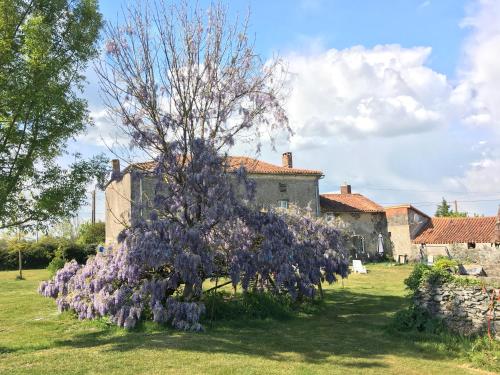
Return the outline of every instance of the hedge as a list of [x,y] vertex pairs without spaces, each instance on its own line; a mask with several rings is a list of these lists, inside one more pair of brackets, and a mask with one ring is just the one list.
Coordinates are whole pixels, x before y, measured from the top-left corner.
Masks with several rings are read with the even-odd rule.
[[11,270],[18,269],[18,251],[21,250],[22,258],[23,268],[28,269],[37,269],[46,268],[55,256],[67,261],[74,259],[79,263],[85,263],[88,257],[96,253],[97,244],[80,244],[66,239],[50,237],[43,237],[40,241],[12,240],[8,241],[4,240],[0,240],[0,270]]

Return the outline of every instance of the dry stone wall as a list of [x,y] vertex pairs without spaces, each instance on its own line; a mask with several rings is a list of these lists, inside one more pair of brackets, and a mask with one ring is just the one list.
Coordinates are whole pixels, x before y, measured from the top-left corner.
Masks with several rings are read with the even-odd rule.
[[[419,288],[414,297],[415,305],[425,309],[434,317],[441,318],[446,326],[452,331],[459,334],[466,335],[482,334],[488,331],[488,320],[490,320],[491,331],[497,340],[500,340],[500,302],[498,299],[500,291],[490,287],[484,288],[480,286],[464,286],[451,283],[439,285],[427,284]],[[492,308],[492,294],[495,296]]]

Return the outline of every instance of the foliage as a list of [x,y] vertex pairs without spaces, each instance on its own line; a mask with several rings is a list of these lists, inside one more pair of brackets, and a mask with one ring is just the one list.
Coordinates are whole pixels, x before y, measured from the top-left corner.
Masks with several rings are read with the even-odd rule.
[[252,292],[244,293],[238,296],[230,296],[228,293],[220,292],[206,294],[203,299],[206,309],[205,321],[253,319],[265,319],[269,318],[278,319],[289,319],[292,315],[292,301],[287,295],[277,295],[265,292]]
[[430,266],[421,263],[417,263],[408,277],[404,281],[405,286],[406,284],[407,289],[411,291],[411,292],[415,292],[420,286],[425,275],[427,275],[431,268]]
[[0,242],[0,270],[9,270],[18,268],[18,251],[21,251],[23,263],[23,268],[30,268],[35,269],[48,267],[52,260],[57,258],[66,261],[74,259],[81,264],[85,263],[88,257],[95,254],[97,244],[85,245],[80,245],[70,240],[55,237],[45,236],[36,241],[23,239],[19,240],[14,238]]
[[465,212],[458,212],[451,210],[450,206],[445,199],[446,198],[442,198],[442,200],[441,204],[437,206],[437,209],[435,215],[437,217],[467,217],[467,213]]
[[51,277],[55,276],[56,272],[62,268],[63,268],[66,262],[65,260],[57,256],[53,258],[47,267],[47,271],[48,270]]
[[415,293],[419,287],[426,283],[433,284],[433,285],[447,283],[452,283],[460,285],[481,285],[481,281],[477,279],[458,276],[454,274],[458,266],[456,261],[444,257],[437,259],[433,266],[417,263],[408,277],[404,281],[404,282],[411,295]]
[[80,225],[78,233],[78,237],[76,241],[79,244],[85,245],[92,244],[100,244],[104,243],[105,239],[105,223],[100,221],[93,224],[90,222],[84,223]]
[[75,155],[75,162],[65,169],[57,163],[58,158],[65,153],[67,142],[83,131],[89,122],[85,101],[76,97],[84,78],[82,73],[90,59],[96,55],[95,45],[101,25],[101,20],[96,0],[64,0],[24,1],[0,0],[0,99],[0,221],[0,229],[18,226],[29,227],[45,227],[61,218],[70,216],[84,201],[86,184],[97,177],[102,179],[105,168],[105,160],[102,156],[86,161]]
[[456,260],[450,259],[446,257],[438,257],[434,262],[433,267],[439,269],[446,270],[450,270],[454,271],[455,274],[457,270],[459,265],[459,264]]
[[[210,374],[255,372],[272,374],[299,373],[332,374],[364,372],[401,374],[414,373],[453,375],[469,371],[485,370],[495,373],[500,373],[500,342],[488,342],[488,338],[468,338],[443,334],[439,335],[416,331],[398,331],[386,328],[395,312],[405,304],[403,279],[410,273],[410,265],[388,267],[382,264],[372,264],[368,275],[354,275],[343,281],[343,286],[323,284],[325,298],[320,310],[308,315],[301,312],[311,304],[300,305],[289,320],[280,318],[227,320],[215,319],[209,324],[210,314],[209,305],[203,319],[207,332],[201,335],[179,333],[147,321],[130,331],[119,329],[105,319],[89,321],[77,321],[72,313],[54,314],[53,302],[36,295],[36,285],[47,277],[47,270],[25,270],[23,274],[27,281],[15,282],[16,271],[0,272],[0,320],[2,324],[0,372],[8,374],[19,372],[23,365],[30,363],[27,373],[107,373],[111,374],[164,373],[176,369],[185,374],[198,373]],[[99,361],[94,360],[96,349],[100,349]]]
[[232,146],[237,136],[259,133],[259,128],[264,125],[266,133],[274,129],[288,129],[288,122],[278,93],[279,71],[277,61],[263,65],[246,37],[247,25],[227,25],[225,10],[219,5],[213,5],[205,13],[196,6],[189,8],[187,3],[169,6],[164,1],[154,1],[149,5],[131,6],[125,27],[110,25],[107,30],[107,53],[98,69],[102,87],[111,110],[117,112],[122,127],[132,138],[132,145],[155,157],[154,172],[144,172],[133,166],[130,173],[147,174],[155,181],[154,195],[137,207],[151,213],[149,217],[132,217],[132,223],[118,238],[119,246],[104,254],[98,254],[81,268],[74,262],[68,264],[51,280],[39,286],[43,295],[56,298],[60,310],[75,310],[80,319],[110,316],[114,323],[131,329],[143,317],[186,330],[201,330],[200,317],[205,312],[202,287],[204,280],[220,276],[229,277],[235,289],[239,284],[246,293],[249,288],[278,295],[287,294],[294,302],[312,298],[321,280],[333,283],[338,276],[346,277],[348,269],[347,257],[338,231],[305,213],[270,210],[264,213],[253,203],[254,185],[242,167],[230,175],[225,150]]
[[440,319],[434,318],[424,309],[412,305],[408,308],[397,312],[394,317],[392,324],[395,329],[399,331],[411,331],[415,330],[421,332],[433,333],[434,334],[444,332],[445,330],[443,323]]

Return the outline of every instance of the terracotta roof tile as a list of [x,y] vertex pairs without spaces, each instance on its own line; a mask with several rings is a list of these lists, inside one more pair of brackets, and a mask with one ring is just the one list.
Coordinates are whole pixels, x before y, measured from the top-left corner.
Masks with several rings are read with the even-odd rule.
[[439,217],[433,217],[412,242],[415,243],[430,243],[439,244],[462,243],[472,242],[479,243],[489,243],[494,242],[496,217],[471,217],[461,218]]
[[[227,160],[229,167],[229,171],[234,171],[241,166],[245,167],[249,173],[256,174],[272,174],[295,175],[305,175],[320,176],[324,174],[321,171],[295,168],[291,168],[279,166],[248,157],[234,156],[229,156]],[[132,166],[141,170],[151,171],[155,166],[155,161],[150,161],[148,162],[134,163],[125,169],[127,172]]]
[[320,195],[320,205],[322,213],[323,212],[384,212],[384,208],[371,200],[360,194],[355,193],[353,194],[324,194]]

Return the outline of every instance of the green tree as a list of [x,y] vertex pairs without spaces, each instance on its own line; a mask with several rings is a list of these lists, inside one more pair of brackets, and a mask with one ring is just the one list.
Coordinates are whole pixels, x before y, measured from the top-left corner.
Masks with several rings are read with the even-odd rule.
[[97,222],[93,224],[89,222],[82,224],[79,228],[79,232],[78,237],[76,242],[83,245],[88,244],[97,244],[104,243],[105,239],[105,226],[104,222]]
[[444,197],[443,196],[441,204],[437,206],[437,209],[435,215],[437,217],[467,217],[467,213],[465,212],[458,212],[451,210],[451,208]]
[[96,0],[0,0],[0,228],[46,226],[59,219],[70,216],[84,201],[87,183],[97,177],[103,179],[106,160],[101,155],[88,161],[75,154],[75,162],[65,168],[59,165],[60,157],[65,154],[68,141],[85,130],[90,121],[86,101],[78,97],[84,78],[82,74],[87,64],[97,53],[96,44],[102,23]]

